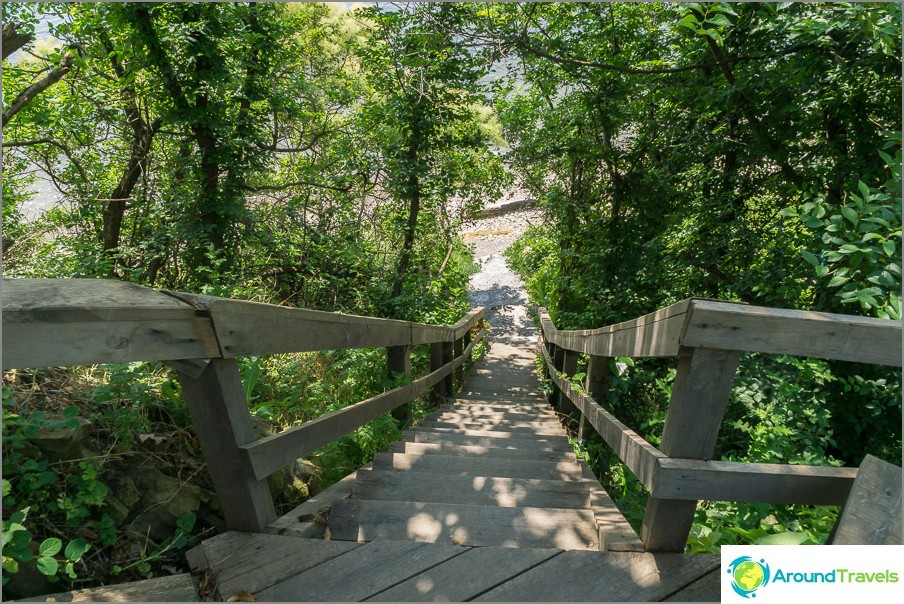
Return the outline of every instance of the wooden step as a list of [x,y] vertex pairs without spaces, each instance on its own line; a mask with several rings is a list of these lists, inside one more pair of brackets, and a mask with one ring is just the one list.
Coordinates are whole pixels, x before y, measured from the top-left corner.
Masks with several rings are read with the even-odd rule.
[[333,540],[350,541],[404,540],[470,546],[493,546],[531,548],[552,548],[568,550],[599,550],[596,523],[590,510],[555,508],[509,508],[459,504],[362,500],[349,499],[336,502],[331,511],[329,524]]
[[520,478],[535,478],[549,480],[584,481],[580,468],[576,463],[564,461],[556,462],[468,457],[428,454],[421,455],[385,452],[375,454],[373,468],[383,470],[407,470],[411,471],[464,476],[482,476]]
[[466,395],[460,392],[455,399],[456,404],[478,404],[489,405],[518,406],[549,406],[549,400],[544,396],[540,395],[534,396],[526,395],[492,395],[488,396],[472,395]]
[[54,593],[17,600],[17,602],[100,602],[104,601],[121,602],[194,602],[201,601],[190,574],[185,573],[105,586],[81,589],[69,592]]
[[540,415],[557,416],[549,403],[540,403],[532,405],[526,404],[493,404],[462,402],[460,401],[453,404],[440,406],[439,409],[444,410],[451,410],[466,411],[474,413],[493,413],[504,412],[527,413],[534,413]]
[[557,417],[549,416],[544,417],[531,414],[503,413],[475,415],[470,413],[448,412],[441,412],[436,414],[432,414],[424,421],[432,421],[458,423],[469,423],[519,425],[525,424],[547,426],[562,426]]
[[443,434],[461,434],[470,436],[474,436],[507,439],[529,439],[534,436],[541,441],[549,441],[554,439],[567,443],[564,438],[562,433],[548,434],[536,434],[532,432],[516,431],[478,429],[458,427],[449,427],[446,425],[436,425],[436,422],[425,422],[430,425],[420,424],[415,429]]
[[563,439],[554,437],[549,439],[537,438],[524,439],[513,437],[511,433],[505,433],[507,438],[464,434],[465,431],[453,432],[441,432],[412,428],[406,434],[406,439],[413,442],[473,446],[481,446],[527,450],[552,450],[570,452],[574,449]]
[[551,450],[507,448],[484,446],[453,445],[432,443],[421,443],[401,441],[391,444],[390,451],[418,455],[449,455],[465,457],[478,457],[500,459],[516,459],[536,461],[569,462],[577,462],[576,457],[573,453]]
[[354,486],[352,498],[357,499],[466,504],[502,507],[547,507],[577,509],[590,509],[591,500],[587,485],[577,481],[567,481],[497,477],[477,477],[390,470],[361,470]]
[[551,425],[528,422],[511,422],[507,423],[493,422],[478,422],[474,421],[462,422],[424,421],[417,425],[423,428],[435,428],[462,429],[472,431],[511,432],[523,435],[566,436],[566,431],[559,425]]

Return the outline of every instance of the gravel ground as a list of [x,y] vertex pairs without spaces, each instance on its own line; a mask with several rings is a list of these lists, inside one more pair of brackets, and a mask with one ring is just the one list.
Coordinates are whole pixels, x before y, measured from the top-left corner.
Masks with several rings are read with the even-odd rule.
[[[537,342],[537,331],[527,309],[527,297],[523,283],[508,267],[502,253],[505,249],[521,236],[529,224],[537,224],[542,219],[539,210],[522,209],[500,215],[475,220],[466,225],[463,234],[474,251],[480,270],[472,276],[469,285],[469,294],[472,305],[485,307],[487,319],[491,326],[493,340],[516,344],[532,344]],[[499,205],[511,200],[504,200]]]

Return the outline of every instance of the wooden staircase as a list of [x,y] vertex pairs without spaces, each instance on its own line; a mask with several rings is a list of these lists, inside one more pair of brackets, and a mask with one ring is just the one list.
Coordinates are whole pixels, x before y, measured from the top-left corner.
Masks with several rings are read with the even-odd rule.
[[620,549],[642,551],[642,545],[582,460],[577,459],[556,413],[539,393],[539,383],[534,372],[535,350],[496,342],[485,359],[479,362],[454,402],[442,406],[393,445],[389,452],[377,454],[371,467],[358,471],[349,498],[334,502],[328,520],[332,540],[364,542],[380,540],[403,540],[467,546],[489,546],[575,550]]

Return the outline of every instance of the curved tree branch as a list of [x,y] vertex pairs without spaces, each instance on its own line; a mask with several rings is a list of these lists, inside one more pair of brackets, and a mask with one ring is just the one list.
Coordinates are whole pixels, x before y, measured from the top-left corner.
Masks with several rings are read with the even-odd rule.
[[2,115],[2,128],[20,111],[30,102],[41,93],[64,77],[72,68],[72,61],[74,57],[71,53],[67,53],[62,58],[59,65],[55,68],[43,79],[30,86],[21,92],[13,101],[8,108]]

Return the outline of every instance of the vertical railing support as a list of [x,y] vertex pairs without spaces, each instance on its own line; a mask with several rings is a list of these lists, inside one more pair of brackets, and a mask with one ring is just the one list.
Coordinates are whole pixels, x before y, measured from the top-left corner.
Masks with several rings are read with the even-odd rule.
[[[574,351],[563,349],[563,357],[561,363],[561,371],[566,377],[568,381],[577,371],[579,353]],[[561,390],[558,394],[558,411],[569,418],[576,410],[576,408],[569,398],[567,392]]]
[[[555,344],[551,344],[550,356],[553,362],[553,365],[550,369],[551,375],[562,371],[565,350]],[[552,391],[550,397],[550,402],[557,411],[559,410],[559,399],[560,393],[558,388],[553,382]]]
[[[680,347],[678,354],[677,371],[663,431],[661,451],[671,457],[687,459],[709,459],[712,455],[741,352],[713,349]],[[682,552],[685,548],[696,508],[696,501],[662,499],[650,497],[647,504],[640,537],[648,551]]]
[[[411,345],[387,346],[387,373],[389,378],[393,379],[401,374],[408,378],[411,377]],[[410,402],[395,408],[392,412],[393,417],[403,423],[403,425],[407,425],[410,420],[411,415],[410,410]]]
[[[596,355],[591,355],[588,362],[585,383],[585,391],[600,405],[605,406],[608,400],[609,380],[609,366],[610,358]],[[589,427],[589,424],[582,413],[578,430],[578,438],[583,439],[586,431]]]
[[[437,342],[430,344],[430,372],[440,369],[444,365],[452,360],[452,342]],[[452,385],[452,374],[437,383],[431,391],[431,401],[434,405],[451,396],[454,391]]]
[[203,369],[191,375],[178,371],[179,380],[191,415],[193,428],[198,437],[228,528],[241,531],[262,532],[276,517],[267,481],[255,479],[247,457],[239,447],[256,440],[236,359],[213,358],[209,360]]
[[[452,392],[455,392],[456,385],[459,387],[463,383],[465,367],[465,363],[462,363],[455,371],[453,375],[454,379],[453,383]],[[456,359],[462,355],[466,345],[464,341],[466,337],[464,337],[455,339],[453,343],[453,358]],[[471,332],[467,332],[468,337]]]

